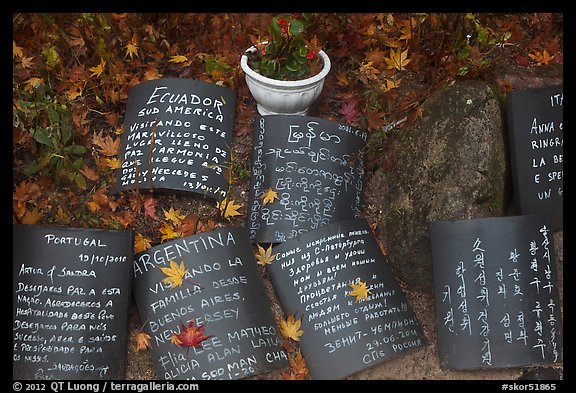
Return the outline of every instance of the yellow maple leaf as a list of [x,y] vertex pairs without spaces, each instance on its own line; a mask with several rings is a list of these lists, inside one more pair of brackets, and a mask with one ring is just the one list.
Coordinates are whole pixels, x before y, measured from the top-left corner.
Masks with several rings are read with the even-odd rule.
[[396,69],[400,71],[404,70],[406,65],[412,60],[408,58],[408,49],[402,52],[399,47],[395,52],[391,47],[390,52],[390,57],[384,59],[387,64],[387,69]]
[[370,293],[370,291],[367,287],[366,283],[361,281],[360,281],[356,284],[353,283],[349,285],[354,289],[346,294],[349,296],[356,296],[356,302],[367,298]]
[[100,76],[103,72],[105,68],[106,62],[105,60],[101,58],[101,60],[100,64],[94,67],[89,68],[89,72],[90,71],[93,73],[89,76],[91,77],[95,76],[100,77]]
[[263,202],[262,207],[269,203],[273,203],[275,199],[279,199],[277,193],[278,192],[273,191],[271,187],[260,197],[263,198]]
[[136,351],[145,350],[149,349],[150,348],[150,344],[151,336],[146,333],[142,331],[137,331],[139,332],[135,333],[134,338],[136,346]]
[[139,57],[138,51],[138,47],[137,43],[131,42],[130,42],[124,47],[126,48],[126,52],[125,57],[130,56],[131,61],[132,60],[134,55],[137,57]]
[[291,339],[295,341],[299,341],[299,337],[304,333],[300,330],[301,324],[301,318],[295,320],[294,314],[290,314],[286,320],[281,319],[279,322],[280,330],[281,335],[286,338]]
[[18,46],[14,40],[13,41],[13,59],[16,57],[23,57],[23,48]]
[[122,161],[115,157],[111,157],[113,158],[106,158],[105,160],[106,164],[110,169],[115,170],[121,168],[122,162]]
[[173,55],[175,56],[171,56],[169,62],[176,63],[180,63],[184,66],[188,66],[192,63],[191,62],[186,56],[182,55]]
[[162,233],[161,242],[168,240],[177,238],[181,237],[181,233],[173,230],[175,229],[169,223],[165,222],[164,221],[163,227],[158,230]]
[[275,259],[277,254],[272,255],[272,244],[266,249],[265,249],[257,243],[258,251],[256,255],[257,263],[261,266],[265,266],[272,263]]
[[395,79],[397,78],[389,79],[388,78],[384,80],[384,81],[380,86],[384,93],[400,86],[400,83],[401,79]]
[[151,248],[151,241],[139,233],[136,233],[134,244],[134,251],[135,253],[139,253],[147,250]]
[[171,221],[176,225],[180,225],[182,220],[186,218],[186,215],[184,215],[180,213],[180,209],[176,210],[173,209],[173,207],[170,207],[169,212],[164,209],[162,209],[164,213],[165,219]]
[[228,200],[228,198],[224,198],[221,202],[217,202],[216,206],[219,209],[222,216],[230,220],[230,218],[235,216],[242,215],[242,213],[238,212],[238,208],[243,207],[239,204],[235,204],[237,203],[233,200]]
[[188,269],[185,269],[184,263],[185,262],[181,261],[180,266],[172,260],[170,260],[170,267],[164,267],[160,268],[167,277],[163,278],[162,282],[170,285],[170,288],[173,289],[177,287],[182,285],[184,277],[188,272]]

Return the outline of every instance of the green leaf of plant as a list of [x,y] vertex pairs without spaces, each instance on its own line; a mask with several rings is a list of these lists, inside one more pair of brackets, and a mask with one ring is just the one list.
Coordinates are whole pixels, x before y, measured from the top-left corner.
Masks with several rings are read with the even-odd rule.
[[297,36],[298,35],[304,31],[304,26],[301,20],[297,19],[293,19],[291,20],[289,28],[290,32],[293,36]]
[[50,132],[45,128],[38,128],[34,129],[31,129],[31,134],[34,140],[44,145],[50,146],[51,147],[55,147],[55,146],[52,140]]
[[71,145],[65,147],[64,150],[67,153],[77,155],[82,155],[86,153],[87,151],[86,147],[82,145]]
[[280,25],[278,23],[278,17],[274,17],[271,24],[269,29],[270,33],[274,36],[280,36],[282,33],[282,29]]
[[75,173],[73,178],[74,182],[81,190],[85,190],[87,187],[86,179],[85,179],[83,175],[79,173]]
[[301,64],[297,61],[294,59],[292,60],[286,64],[286,69],[292,72],[296,72],[300,70],[301,68]]

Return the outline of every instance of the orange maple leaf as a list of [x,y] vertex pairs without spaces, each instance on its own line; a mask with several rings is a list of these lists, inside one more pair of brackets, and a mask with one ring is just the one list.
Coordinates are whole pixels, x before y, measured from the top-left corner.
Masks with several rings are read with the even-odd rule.
[[199,349],[203,348],[202,342],[207,339],[211,337],[204,334],[205,324],[202,324],[197,326],[194,318],[192,318],[187,327],[181,323],[181,332],[178,334],[174,334],[171,339],[172,343],[178,346],[186,346],[188,351],[190,347],[194,347]]
[[527,55],[537,63],[536,66],[547,65],[553,60],[555,56],[554,55],[550,56],[550,55],[546,49],[545,49],[541,52],[539,52],[535,50],[531,50],[531,52]]

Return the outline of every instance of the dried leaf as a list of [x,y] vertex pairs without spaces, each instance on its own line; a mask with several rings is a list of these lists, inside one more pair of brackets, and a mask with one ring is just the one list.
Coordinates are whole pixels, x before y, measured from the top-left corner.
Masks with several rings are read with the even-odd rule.
[[197,326],[194,317],[189,323],[187,328],[184,324],[181,324],[181,333],[173,335],[172,343],[178,346],[185,346],[189,350],[190,347],[193,347],[201,349],[203,348],[202,343],[205,340],[211,337],[204,335],[205,323]]
[[188,272],[188,269],[185,269],[184,263],[185,262],[181,261],[180,266],[172,260],[170,260],[170,267],[162,267],[160,268],[167,277],[163,278],[162,282],[170,285],[170,289],[173,289],[177,287],[182,285],[184,277]]
[[43,215],[36,206],[30,211],[26,211],[21,221],[22,224],[28,224],[32,225],[37,223],[43,216]]
[[355,284],[355,283],[350,284],[350,286],[354,289],[346,294],[349,296],[356,297],[356,302],[360,301],[367,298],[371,291],[367,288],[367,284],[365,282],[359,281],[359,282]]
[[408,49],[402,52],[399,47],[395,52],[391,47],[390,54],[389,58],[384,58],[388,69],[396,69],[400,71],[404,70],[406,65],[411,61],[408,57]]
[[113,139],[110,135],[103,136],[103,131],[101,131],[97,134],[94,134],[93,139],[93,144],[99,147],[98,151],[102,154],[106,156],[111,157],[117,156],[120,148],[120,138]]
[[294,314],[290,314],[286,320],[279,320],[280,331],[281,335],[287,339],[291,339],[295,341],[299,341],[299,337],[304,333],[300,330],[301,324],[301,318],[295,320]]
[[156,207],[157,201],[151,196],[148,197],[144,199],[144,203],[145,215],[157,221],[158,221],[162,220],[156,215]]
[[272,255],[272,244],[270,244],[268,248],[264,249],[263,247],[258,244],[257,243],[258,251],[256,257],[257,263],[261,266],[265,266],[271,264],[275,259],[277,254]]
[[146,333],[142,331],[138,331],[134,336],[136,347],[136,351],[145,350],[146,350],[150,347],[150,343],[151,337]]
[[24,48],[18,46],[14,40],[13,41],[13,59],[16,57],[23,57],[23,53],[22,49]]
[[274,191],[271,187],[260,197],[263,198],[263,202],[262,207],[266,206],[266,204],[271,203],[273,203],[275,199],[279,199],[276,191]]

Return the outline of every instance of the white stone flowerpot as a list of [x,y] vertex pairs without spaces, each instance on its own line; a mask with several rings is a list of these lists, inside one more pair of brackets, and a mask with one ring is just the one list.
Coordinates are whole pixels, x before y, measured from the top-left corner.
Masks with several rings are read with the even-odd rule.
[[[306,115],[309,108],[312,104],[319,96],[322,90],[325,78],[329,72],[331,67],[330,59],[324,51],[319,51],[318,54],[322,59],[323,65],[321,72],[309,78],[293,81],[285,81],[269,78],[261,75],[248,66],[248,56],[244,53],[241,58],[241,67],[245,74],[245,78],[250,91],[257,103],[258,112],[262,115],[276,115],[280,114],[291,115]],[[256,47],[250,47],[248,51],[254,52]]]

